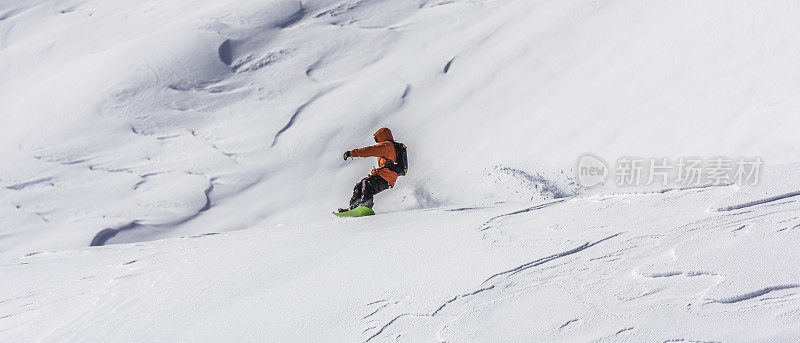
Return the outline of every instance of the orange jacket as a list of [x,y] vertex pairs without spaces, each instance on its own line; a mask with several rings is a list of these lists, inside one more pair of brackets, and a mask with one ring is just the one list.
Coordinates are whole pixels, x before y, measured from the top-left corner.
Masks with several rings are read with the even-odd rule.
[[396,152],[394,146],[392,132],[387,128],[380,128],[374,134],[374,136],[378,142],[378,144],[357,149],[351,150],[350,155],[354,157],[378,157],[378,168],[372,170],[371,175],[377,174],[389,183],[393,187],[397,178],[397,174],[386,167],[380,167],[385,164],[396,162]]

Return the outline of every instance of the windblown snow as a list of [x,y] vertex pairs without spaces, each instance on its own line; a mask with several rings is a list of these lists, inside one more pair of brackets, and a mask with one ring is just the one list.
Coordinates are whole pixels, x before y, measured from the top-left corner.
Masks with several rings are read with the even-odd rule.
[[[439,342],[635,341],[660,342],[800,341],[800,134],[800,4],[794,1],[450,0],[147,0],[0,0],[0,342],[112,341]],[[572,176],[577,157],[588,152],[612,161],[619,157],[742,156],[763,158],[765,165],[758,184],[582,188]],[[371,133],[385,125],[409,148],[410,174],[376,198],[375,217],[335,219],[329,211],[345,205],[352,187],[375,163],[373,159],[341,160],[343,151],[373,143]]]

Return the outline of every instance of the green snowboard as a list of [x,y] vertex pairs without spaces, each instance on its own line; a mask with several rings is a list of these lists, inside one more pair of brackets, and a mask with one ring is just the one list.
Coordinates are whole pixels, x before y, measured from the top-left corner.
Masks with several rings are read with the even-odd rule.
[[343,212],[333,212],[334,215],[338,217],[358,217],[374,215],[375,214],[373,210],[369,208],[364,206],[360,206],[353,209],[349,211]]

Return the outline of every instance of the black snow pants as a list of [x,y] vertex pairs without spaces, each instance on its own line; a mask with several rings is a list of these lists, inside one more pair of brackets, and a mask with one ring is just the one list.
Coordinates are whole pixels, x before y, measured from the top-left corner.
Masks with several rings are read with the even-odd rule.
[[371,175],[361,180],[355,185],[352,196],[350,200],[350,209],[351,209],[361,206],[365,206],[371,208],[373,207],[374,203],[373,199],[374,195],[387,189],[390,188],[390,184],[380,176],[376,175]]

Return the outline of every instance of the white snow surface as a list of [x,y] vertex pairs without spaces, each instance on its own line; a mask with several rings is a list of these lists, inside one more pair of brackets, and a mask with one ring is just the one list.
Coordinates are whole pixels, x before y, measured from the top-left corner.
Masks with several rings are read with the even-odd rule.
[[[169,0],[0,0],[0,341],[308,341],[312,342],[665,341],[800,342],[800,157],[800,21],[797,1],[448,0]],[[759,185],[586,190],[574,184],[571,167],[586,151],[604,157],[759,156],[767,163]],[[376,196],[376,217],[333,219],[329,211],[345,205],[353,185],[375,164],[374,159],[341,160],[343,151],[372,143],[371,133],[386,125],[409,147],[410,171],[394,188]]]

